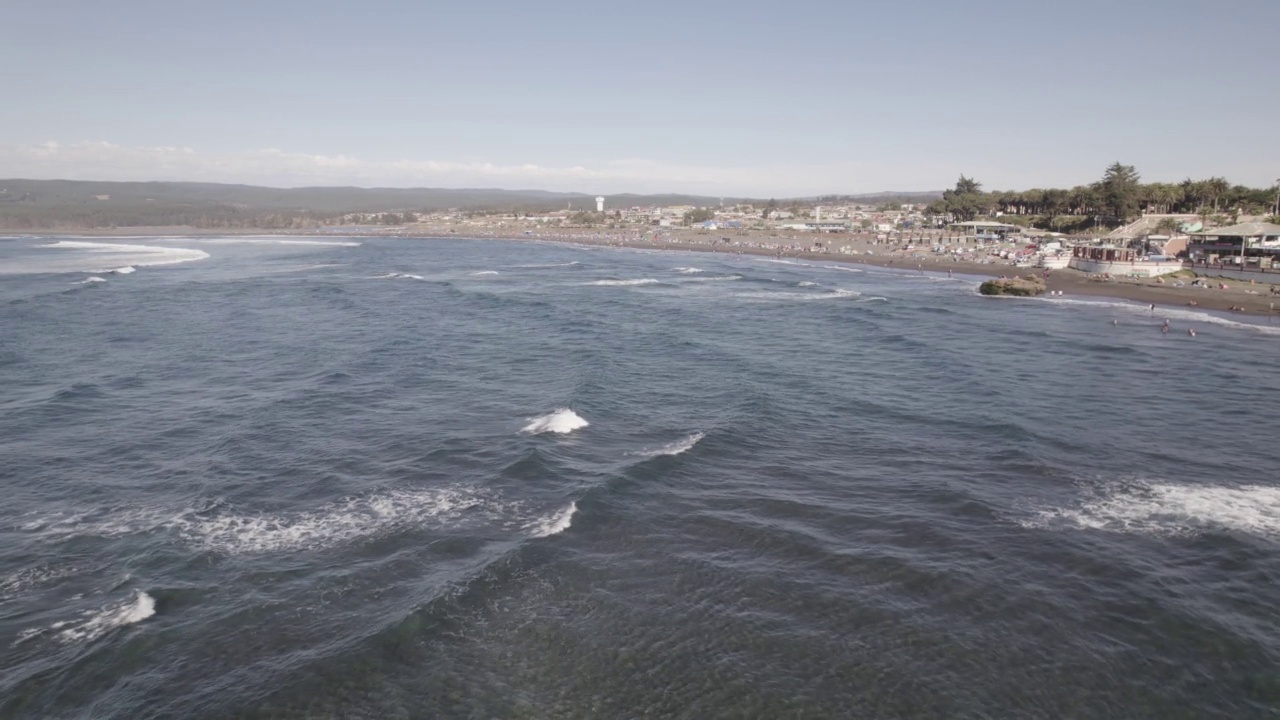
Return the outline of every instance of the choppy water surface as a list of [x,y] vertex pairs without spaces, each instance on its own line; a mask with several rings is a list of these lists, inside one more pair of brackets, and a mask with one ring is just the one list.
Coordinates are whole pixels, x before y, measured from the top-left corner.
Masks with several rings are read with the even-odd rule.
[[1280,327],[1184,310],[1159,311],[1093,299],[1005,300],[976,297],[974,281],[809,262],[457,240],[5,238],[0,245],[0,716],[8,718],[827,717],[1275,717],[1280,703],[1280,454],[1274,436]]

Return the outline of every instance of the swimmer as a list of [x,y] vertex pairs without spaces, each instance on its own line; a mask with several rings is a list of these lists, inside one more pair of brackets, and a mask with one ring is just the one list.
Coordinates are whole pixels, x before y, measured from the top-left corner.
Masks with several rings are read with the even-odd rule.
[[1188,328],[1188,334],[1191,338],[1196,336],[1196,332],[1192,328]]

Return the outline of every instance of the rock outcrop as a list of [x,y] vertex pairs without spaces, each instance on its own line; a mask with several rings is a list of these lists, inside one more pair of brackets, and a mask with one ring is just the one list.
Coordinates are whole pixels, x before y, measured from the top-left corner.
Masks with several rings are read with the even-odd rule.
[[979,292],[984,295],[1004,295],[1028,297],[1040,295],[1046,291],[1046,284],[1042,278],[1035,276],[1023,278],[1018,277],[993,279],[983,282],[979,288]]

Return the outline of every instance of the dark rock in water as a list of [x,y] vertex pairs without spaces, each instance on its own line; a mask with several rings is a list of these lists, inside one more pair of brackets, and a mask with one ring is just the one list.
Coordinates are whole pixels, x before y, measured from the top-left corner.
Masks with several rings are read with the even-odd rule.
[[1006,295],[1030,297],[1039,295],[1046,291],[1046,284],[1042,278],[1032,276],[1025,278],[1014,277],[993,279],[983,282],[979,288],[979,292],[984,295]]

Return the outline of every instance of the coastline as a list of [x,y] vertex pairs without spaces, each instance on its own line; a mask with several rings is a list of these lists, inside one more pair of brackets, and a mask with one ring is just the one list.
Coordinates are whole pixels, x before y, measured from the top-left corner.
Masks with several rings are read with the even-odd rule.
[[[565,228],[526,230],[497,230],[463,225],[405,227],[398,232],[371,226],[368,232],[350,232],[351,237],[371,237],[487,239],[562,243],[587,246],[747,255],[871,266],[907,272],[956,273],[982,279],[1006,276],[1040,274],[1045,271],[1035,268],[1018,268],[994,257],[981,261],[931,253],[874,240],[870,235],[785,235],[736,230],[712,232],[685,228],[655,228],[642,231]],[[1046,280],[1048,291],[1065,295],[1115,299],[1172,308],[1177,307],[1265,317],[1280,315],[1280,295],[1272,295],[1271,287],[1280,288],[1280,273],[1260,276],[1259,281],[1226,280],[1227,289],[1219,289],[1220,281],[1213,279],[1210,288],[1193,287],[1187,282],[1181,287],[1151,279],[1112,279],[1103,281],[1073,269],[1049,270]],[[128,228],[0,231],[22,236],[56,236],[166,238],[248,235],[333,236],[340,233],[319,230],[227,229],[202,229],[186,227],[134,227]],[[814,249],[815,241],[827,246],[850,247],[852,254]],[[1212,273],[1197,272],[1200,277],[1213,278]]]

